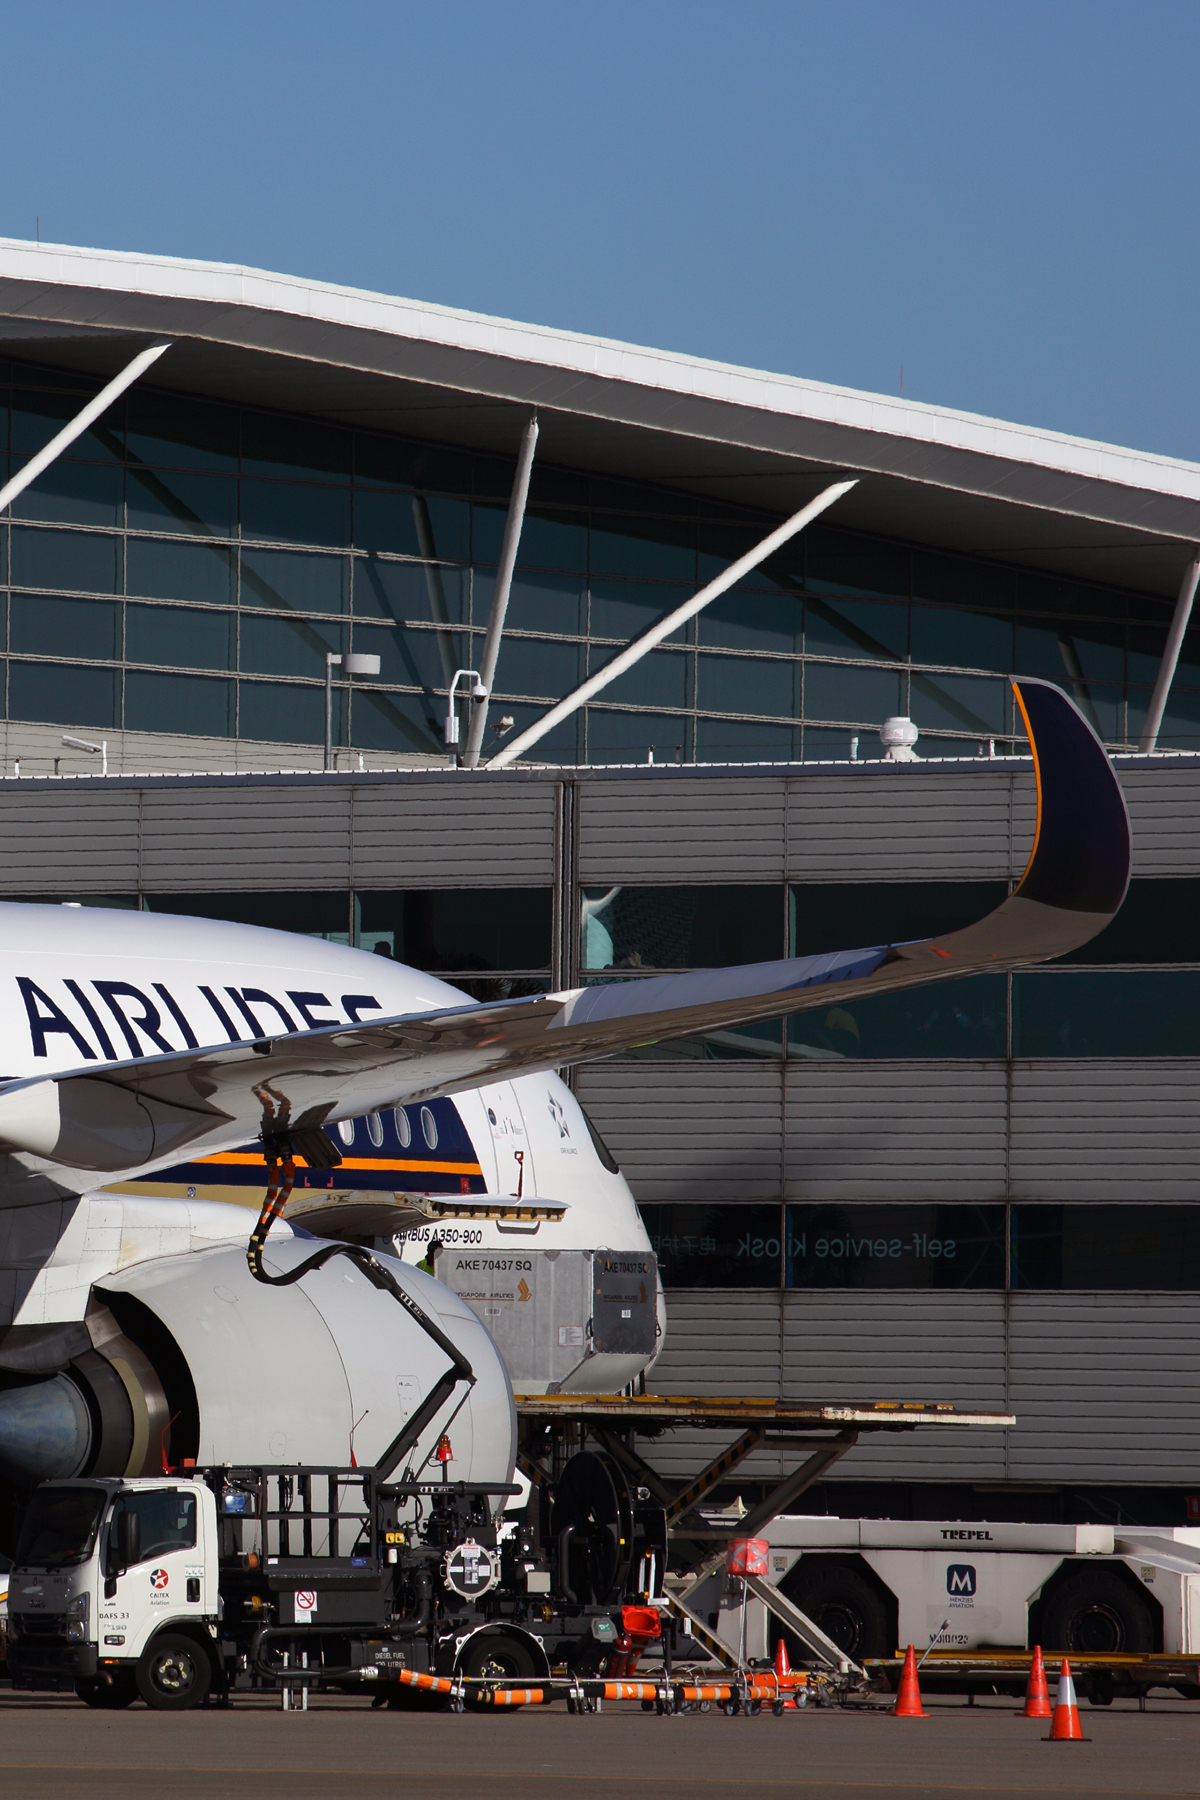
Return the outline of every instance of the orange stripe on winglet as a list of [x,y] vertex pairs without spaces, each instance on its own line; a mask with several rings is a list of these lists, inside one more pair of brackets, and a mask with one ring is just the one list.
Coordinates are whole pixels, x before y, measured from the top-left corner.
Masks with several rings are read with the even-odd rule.
[[934,954],[946,960],[950,960],[950,953],[932,944],[930,947]]
[[1042,818],[1042,781],[1037,746],[1023,698],[1018,684],[1014,681],[1011,685],[1024,722],[1031,749],[1035,775],[1037,809],[1036,815],[1034,843],[1025,869],[1019,882],[1013,892],[1018,893],[1032,867],[1037,854]]

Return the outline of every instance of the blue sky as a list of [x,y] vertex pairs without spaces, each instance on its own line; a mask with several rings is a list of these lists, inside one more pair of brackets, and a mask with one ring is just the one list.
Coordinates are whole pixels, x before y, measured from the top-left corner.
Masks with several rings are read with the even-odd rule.
[[1196,104],[1200,6],[1175,0],[956,0],[490,0],[390,1],[42,2],[5,11],[5,150],[0,235],[42,239],[247,263],[884,392],[925,400],[1200,460]]

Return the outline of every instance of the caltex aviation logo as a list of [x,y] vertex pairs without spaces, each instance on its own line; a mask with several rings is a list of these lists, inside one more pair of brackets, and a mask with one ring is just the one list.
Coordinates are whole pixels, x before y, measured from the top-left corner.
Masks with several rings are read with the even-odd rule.
[[153,1571],[150,1577],[152,1590],[162,1590],[167,1588],[169,1583],[169,1574],[167,1570],[159,1568]]

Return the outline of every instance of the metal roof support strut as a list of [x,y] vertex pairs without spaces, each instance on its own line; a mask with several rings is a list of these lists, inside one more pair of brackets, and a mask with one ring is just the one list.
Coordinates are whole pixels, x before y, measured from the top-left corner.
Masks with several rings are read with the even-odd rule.
[[111,381],[46,445],[0,489],[0,514],[14,500],[83,433],[148,368],[171,346],[170,341],[158,341],[142,351]]
[[1143,753],[1155,752],[1169,693],[1176,671],[1200,578],[1200,545],[1196,547],[1180,588],[1175,610],[1138,749]]
[[536,412],[528,421],[519,452],[496,576],[479,676],[485,692],[481,702],[472,707],[467,744],[462,765],[473,769],[478,766],[510,592],[515,561],[525,514],[531,470],[539,430]]
[[730,588],[858,483],[856,478],[833,483],[681,606],[675,608],[624,648],[611,661],[553,707],[488,761],[487,768],[500,769],[522,756],[554,726],[574,712],[715,599]]

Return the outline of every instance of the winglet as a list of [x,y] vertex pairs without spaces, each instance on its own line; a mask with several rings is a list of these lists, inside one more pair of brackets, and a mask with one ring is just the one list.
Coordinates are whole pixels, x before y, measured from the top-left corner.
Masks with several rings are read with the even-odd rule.
[[1015,892],[1025,899],[1076,913],[1115,914],[1128,887],[1131,852],[1130,827],[1123,794],[1103,745],[1077,708],[1058,687],[1043,681],[1020,677],[1011,684],[1029,736],[1037,784],[1038,811],[1037,832],[1029,863]]

